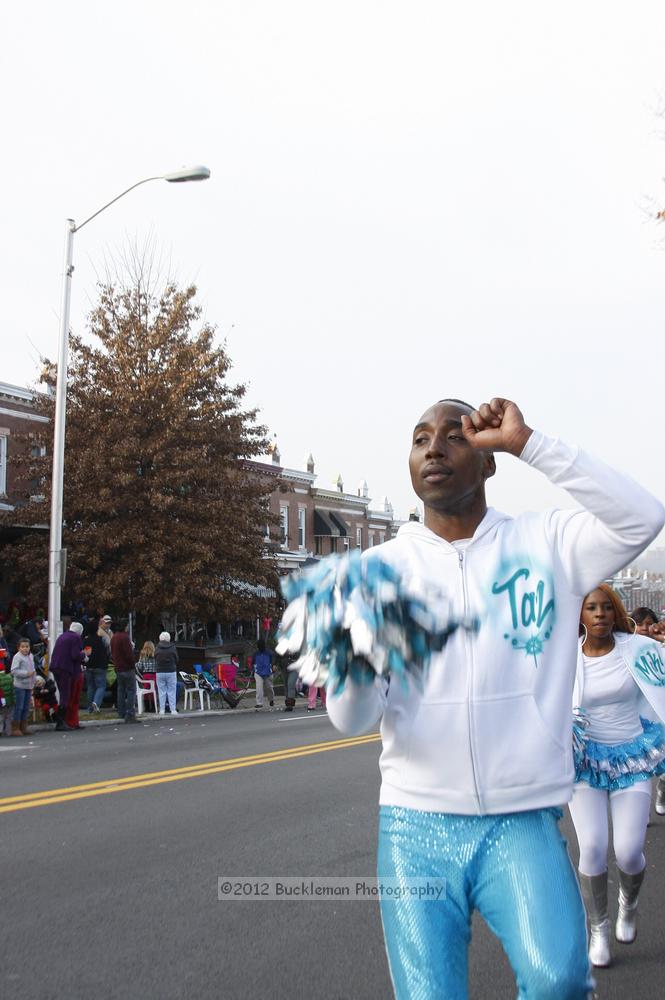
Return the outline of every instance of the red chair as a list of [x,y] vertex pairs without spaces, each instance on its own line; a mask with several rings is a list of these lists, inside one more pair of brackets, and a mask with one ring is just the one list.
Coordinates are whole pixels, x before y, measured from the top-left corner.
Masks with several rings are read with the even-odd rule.
[[236,683],[236,678],[239,668],[237,663],[233,662],[227,663],[219,663],[215,665],[215,673],[222,686],[231,692],[236,693],[240,690]]

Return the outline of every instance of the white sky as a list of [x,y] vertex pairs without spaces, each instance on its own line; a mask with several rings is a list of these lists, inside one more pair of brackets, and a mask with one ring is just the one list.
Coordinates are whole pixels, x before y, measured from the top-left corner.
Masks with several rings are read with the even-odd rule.
[[[0,379],[22,385],[34,380],[38,354],[56,355],[65,217],[81,220],[134,181],[188,164],[208,164],[213,179],[199,185],[146,184],[76,235],[71,325],[82,332],[105,257],[131,240],[153,239],[181,282],[196,281],[206,316],[227,340],[237,380],[250,382],[249,400],[277,436],[284,464],[299,467],[312,450],[322,487],[342,473],[347,490],[366,477],[373,497],[387,493],[401,517],[415,503],[405,466],[412,426],[429,403],[447,394],[476,401],[503,394],[520,402],[528,422],[610,459],[663,497],[665,234],[645,214],[647,199],[665,206],[665,123],[656,113],[665,103],[665,5],[660,1],[442,2],[274,0],[51,2],[37,1],[2,14],[3,135],[0,266],[3,309],[0,330]],[[489,502],[512,513],[563,499],[537,474],[504,457]]]

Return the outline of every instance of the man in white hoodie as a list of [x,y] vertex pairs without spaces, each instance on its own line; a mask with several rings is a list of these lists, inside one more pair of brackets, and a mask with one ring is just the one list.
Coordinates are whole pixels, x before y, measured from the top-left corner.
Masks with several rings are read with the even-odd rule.
[[[380,682],[362,687],[350,682],[328,702],[329,715],[339,730],[350,735],[370,730],[381,718],[382,746],[378,875],[446,879],[446,902],[383,901],[382,918],[393,984],[398,1000],[459,1000],[467,996],[467,956],[472,911],[477,908],[502,942],[516,975],[520,998],[586,999],[592,985],[587,960],[584,909],[558,823],[561,805],[571,798],[573,778],[571,711],[580,603],[586,592],[634,558],[656,535],[665,521],[663,506],[633,481],[586,454],[530,429],[515,403],[498,397],[476,409],[459,400],[443,400],[426,411],[415,427],[409,465],[414,489],[425,505],[424,525],[409,521],[393,540],[366,553],[366,558],[379,558],[447,593],[460,620],[475,616],[481,621],[477,634],[460,629],[432,660],[423,688]],[[496,473],[494,452],[513,454],[565,489],[582,508],[523,514],[514,519],[486,507],[485,481]]]

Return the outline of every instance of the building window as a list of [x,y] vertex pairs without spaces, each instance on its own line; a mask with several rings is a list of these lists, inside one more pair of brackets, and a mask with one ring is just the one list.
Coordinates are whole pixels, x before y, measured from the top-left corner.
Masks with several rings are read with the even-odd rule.
[[322,540],[320,536],[315,536],[315,551],[316,555],[322,555]]
[[362,526],[358,526],[356,529],[356,547],[362,550]]
[[379,533],[379,541],[382,545],[385,541],[385,531],[384,533],[383,531]]
[[267,522],[264,527],[264,539],[266,542],[270,540],[270,526]]
[[374,546],[374,532],[370,531],[368,533],[368,547],[371,547],[370,548]]
[[282,538],[282,545],[287,548],[289,540],[289,508],[287,504],[280,505],[281,532]]
[[343,550],[348,553],[350,546],[350,541],[347,535],[343,539]]
[[301,549],[305,549],[306,539],[306,509],[303,507],[298,507],[298,544]]
[[331,536],[330,543],[330,549],[331,553],[336,553],[337,551],[337,537],[333,536]]
[[7,436],[0,436],[0,495],[6,495],[7,479]]

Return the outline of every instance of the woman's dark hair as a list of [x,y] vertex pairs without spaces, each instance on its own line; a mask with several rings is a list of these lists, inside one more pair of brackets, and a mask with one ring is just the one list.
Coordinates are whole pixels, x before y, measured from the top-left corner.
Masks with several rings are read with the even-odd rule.
[[652,618],[655,624],[659,621],[658,615],[650,608],[643,606],[636,609],[630,614],[637,624],[642,624],[643,621],[648,618]]
[[257,640],[257,651],[261,653],[265,651],[266,647],[265,641],[262,637]]

